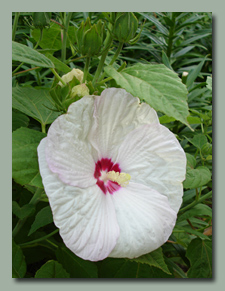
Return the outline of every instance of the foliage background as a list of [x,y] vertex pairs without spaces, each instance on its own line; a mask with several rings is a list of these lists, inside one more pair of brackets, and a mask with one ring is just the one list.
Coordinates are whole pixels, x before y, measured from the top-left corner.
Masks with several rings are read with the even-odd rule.
[[[185,82],[189,91],[188,98],[188,103],[191,115],[187,120],[196,131],[193,132],[181,122],[160,113],[160,121],[176,134],[187,154],[188,161],[187,178],[184,184],[184,201],[175,230],[168,243],[155,252],[139,261],[133,261],[122,259],[107,259],[96,264],[83,261],[68,251],[63,244],[53,224],[47,201],[45,195],[35,207],[31,207],[29,202],[35,189],[40,183],[37,177],[28,181],[21,180],[24,175],[18,176],[21,171],[20,165],[25,161],[15,162],[16,158],[13,158],[13,226],[25,217],[29,216],[20,231],[15,237],[13,244],[13,259],[14,277],[41,277],[45,276],[52,277],[88,277],[119,278],[139,277],[152,278],[178,278],[207,278],[212,276],[211,253],[211,236],[210,229],[212,216],[211,207],[211,187],[212,129],[211,125],[212,117],[212,94],[209,78],[212,72],[212,58],[211,13],[187,13],[176,15],[177,26],[183,26],[175,33],[180,35],[171,47],[168,36],[172,29],[173,25],[169,20],[173,19],[172,13],[136,13],[140,23],[145,19],[147,19],[138,42],[133,46],[125,44],[117,62],[117,66],[126,60],[128,68],[138,62],[163,64],[178,73],[181,78],[183,72],[189,72],[189,76]],[[35,145],[43,136],[42,127],[53,121],[44,119],[37,121],[37,116],[32,116],[26,112],[14,102],[13,117],[13,157],[26,157],[26,153],[17,152],[17,145],[23,143],[29,129],[41,132],[32,137],[32,141],[28,143],[34,153]],[[23,89],[42,88],[49,88],[52,81],[52,75],[48,75],[45,70],[40,69],[13,75],[13,87],[19,84]],[[26,13],[20,16],[15,41],[33,47],[39,39],[35,37],[35,33],[27,24],[24,18],[29,18],[30,14]],[[54,51],[44,42],[39,44],[38,51],[45,54],[49,57]],[[25,169],[30,168],[36,173],[38,167],[34,168],[35,157],[31,156],[30,164]],[[76,13],[73,20],[79,22],[88,14]],[[98,60],[92,59],[90,74],[95,72]],[[31,65],[23,64],[19,72],[29,69]],[[60,48],[53,54],[57,59],[61,58]],[[83,69],[85,63],[79,60],[75,65]],[[13,100],[19,101],[20,93],[13,94]],[[102,16],[97,13],[92,13],[94,19]],[[116,86],[116,82],[112,80],[110,86]],[[14,63],[13,71],[20,63]],[[67,50],[70,57],[71,46]],[[68,265],[75,266],[68,270]],[[49,238],[42,238],[52,234]],[[19,184],[27,186],[22,188]],[[52,17],[58,17],[54,13]],[[40,217],[46,217],[44,221]],[[189,22],[185,23],[188,18]]]

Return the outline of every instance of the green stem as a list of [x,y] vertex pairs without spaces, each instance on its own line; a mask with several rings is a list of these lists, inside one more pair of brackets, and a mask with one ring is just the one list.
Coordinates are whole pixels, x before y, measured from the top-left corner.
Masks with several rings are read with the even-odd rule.
[[65,86],[66,84],[58,74],[55,70],[56,69],[51,68],[50,69],[57,79]]
[[20,68],[24,63],[21,63],[12,73],[13,76]]
[[47,239],[52,236],[59,232],[59,229],[56,229],[56,230],[45,236],[35,240],[21,244],[18,246],[23,247],[34,244]]
[[19,17],[20,13],[21,12],[16,12],[15,14],[13,26],[12,33],[12,41],[16,40],[15,39],[16,31]]
[[193,207],[197,204],[200,203],[209,198],[212,196],[212,191],[210,191],[210,192],[206,194],[197,200],[194,201],[188,205],[180,209],[179,213],[182,212],[183,212]]
[[[92,82],[93,86],[94,88],[96,83],[97,82],[102,70],[107,55],[110,47],[113,40],[113,39],[109,31],[108,32],[105,42],[104,51],[102,55],[97,69],[94,77]],[[110,30],[112,26],[112,25],[110,22],[109,27]],[[109,14],[111,15],[111,20],[113,16],[113,13]]]
[[[115,61],[119,55],[122,49],[123,45],[123,44],[124,43],[120,42],[118,47],[110,63],[108,64],[111,65],[115,62]],[[104,72],[101,76],[101,79],[100,77],[99,82],[101,82],[105,76],[105,74]]]
[[41,124],[42,132],[45,133],[46,133],[46,125],[42,123]]
[[69,24],[70,19],[72,15],[72,12],[68,12],[67,15],[65,11],[64,16],[64,23],[63,23],[65,28],[63,30],[63,34],[62,51],[62,62],[64,62],[65,64],[66,58],[66,48],[67,36]]
[[[43,189],[39,188],[38,188],[32,198],[29,203],[31,205],[36,205],[41,198],[41,195],[43,191]],[[15,237],[22,227],[26,221],[27,219],[27,217],[23,218],[25,219],[19,219],[19,220],[16,225],[14,229],[13,228],[12,237]]]
[[87,77],[89,69],[90,61],[90,57],[87,57],[86,60],[84,71],[84,73],[82,83],[85,83],[85,81]]
[[174,12],[172,12],[172,19],[171,19],[173,23],[173,24],[170,28],[169,33],[169,37],[167,49],[167,57],[170,59],[171,54],[172,50],[173,40],[175,25],[175,19],[176,17]]
[[110,63],[108,64],[111,65],[115,62],[115,61],[119,55],[121,51],[123,46],[123,42],[120,42],[118,47]]

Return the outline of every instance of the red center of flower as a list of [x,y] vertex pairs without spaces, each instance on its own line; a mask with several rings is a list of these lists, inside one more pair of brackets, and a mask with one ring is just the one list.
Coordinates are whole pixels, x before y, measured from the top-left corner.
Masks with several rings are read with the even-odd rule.
[[95,168],[94,176],[97,180],[96,184],[98,185],[105,195],[107,192],[107,191],[111,194],[120,189],[121,186],[116,182],[115,182],[105,179],[106,175],[109,171],[121,172],[121,170],[118,163],[114,164],[111,160],[112,159],[105,158],[103,158],[97,162]]

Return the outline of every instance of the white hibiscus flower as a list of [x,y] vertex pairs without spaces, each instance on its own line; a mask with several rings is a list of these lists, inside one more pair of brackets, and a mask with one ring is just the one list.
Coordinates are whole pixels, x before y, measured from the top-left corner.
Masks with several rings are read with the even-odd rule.
[[165,127],[160,125],[156,112],[148,105],[140,101],[122,89],[112,88],[104,90],[100,96],[86,96],[69,107],[67,114],[62,115],[54,121],[49,130],[47,137],[42,140],[38,148],[39,165],[44,187],[53,213],[54,221],[66,246],[78,256],[86,260],[97,261],[107,257],[132,258],[151,252],[165,243],[171,234],[176,221],[177,213],[181,205],[183,192],[182,182],[185,178],[186,162],[185,154],[175,136]]

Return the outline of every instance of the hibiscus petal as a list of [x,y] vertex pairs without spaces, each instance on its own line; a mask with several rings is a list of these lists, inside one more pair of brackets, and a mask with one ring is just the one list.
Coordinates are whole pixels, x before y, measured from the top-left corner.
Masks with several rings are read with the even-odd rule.
[[113,88],[103,90],[101,96],[96,96],[94,114],[94,123],[89,136],[90,143],[93,145],[98,152],[98,159],[105,158],[111,158],[112,160],[116,157],[119,145],[121,144],[125,136],[134,129],[143,124],[159,123],[157,115],[154,109],[153,109],[148,105],[144,103],[140,104],[139,98],[135,98],[123,89]]
[[48,138],[44,138],[38,147],[38,152],[40,171],[42,177],[43,183],[53,214],[54,221],[56,225],[60,230],[60,234],[66,246],[78,256],[86,260],[97,261],[106,258],[115,246],[119,235],[119,230],[112,198],[110,194],[104,195],[97,185],[83,189],[64,184],[56,175],[49,170],[45,155],[45,149]]
[[78,186],[84,188],[95,184],[96,180],[93,175],[95,167],[95,164],[92,155],[92,150],[91,145],[87,142],[87,138],[92,122],[94,98],[91,96],[85,97],[74,103],[70,106],[67,113],[62,115],[53,122],[48,132],[46,150],[46,156],[48,165],[52,172],[57,173],[59,177],[63,182],[73,186]]
[[115,206],[117,219],[120,229],[120,235],[115,248],[113,250],[109,256],[112,257],[123,257],[132,258],[137,257],[155,250],[156,249],[166,242],[172,232],[174,226],[176,221],[176,213],[169,205],[167,197],[158,193],[158,192],[143,185],[131,182],[126,188],[121,188],[120,191],[113,193],[112,198]]
[[144,125],[134,130],[127,135],[120,147],[117,159],[116,158],[115,163],[119,163],[121,171],[131,175],[131,181],[146,185],[162,194],[167,196],[171,207],[177,212],[179,209],[182,202],[183,191],[182,182],[185,178],[186,166],[186,157],[182,148],[173,133],[172,133],[165,127],[159,124],[151,124],[149,125]]

